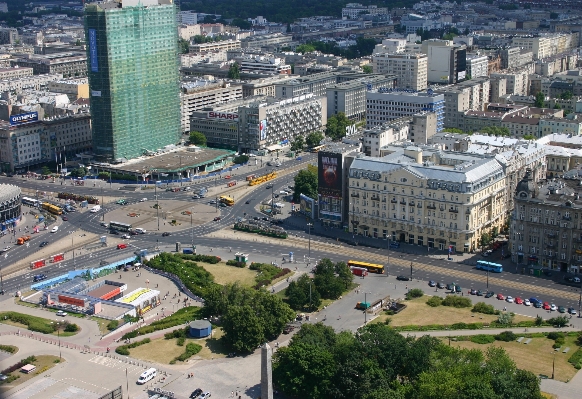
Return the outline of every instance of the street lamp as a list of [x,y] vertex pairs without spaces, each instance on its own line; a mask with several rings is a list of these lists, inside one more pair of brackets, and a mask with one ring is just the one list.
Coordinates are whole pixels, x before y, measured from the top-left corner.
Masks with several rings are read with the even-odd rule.
[[191,235],[192,249],[194,252],[194,244],[193,227],[193,206],[190,210],[191,222]]
[[52,322],[50,323],[52,324],[56,324],[57,328],[58,340],[59,344],[59,360],[62,360],[61,346],[60,335],[60,321],[56,320],[58,321]]
[[365,307],[364,311],[365,319],[365,326],[367,323],[367,308],[368,310],[367,304],[368,306],[367,299],[367,294],[369,293],[365,292],[364,291],[365,296],[364,307]]
[[307,223],[308,229],[308,237],[309,235],[308,244],[308,260],[312,259],[311,258],[310,253],[310,233],[311,227],[314,225],[311,223]]

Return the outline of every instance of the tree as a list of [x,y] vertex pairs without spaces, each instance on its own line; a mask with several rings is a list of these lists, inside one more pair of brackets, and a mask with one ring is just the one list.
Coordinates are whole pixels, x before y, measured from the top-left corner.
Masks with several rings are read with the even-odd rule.
[[509,136],[510,134],[510,130],[506,127],[492,126],[489,126],[482,128],[479,130],[483,133],[496,136]]
[[351,121],[347,118],[343,112],[339,112],[339,113],[328,118],[326,130],[325,135],[335,140],[339,140],[346,136],[346,128],[351,125]]
[[316,49],[313,45],[308,43],[309,44],[302,44],[296,47],[295,52],[303,54],[316,51]]
[[543,108],[545,104],[545,96],[541,91],[537,93],[535,97],[534,106],[538,108]]
[[79,178],[83,177],[87,175],[88,171],[86,168],[80,167],[81,168],[76,168],[71,171],[71,176],[74,177],[79,177]]
[[483,233],[481,236],[480,242],[483,247],[488,245],[491,241],[491,237],[490,234],[486,233]]
[[335,272],[337,273],[339,281],[341,282],[344,290],[349,289],[353,282],[354,276],[350,269],[345,262],[338,262],[335,266]]
[[244,353],[252,351],[265,341],[264,330],[261,321],[257,315],[255,310],[248,305],[239,306],[235,305],[231,305],[222,319],[225,342],[235,351]]
[[309,134],[306,138],[306,144],[309,148],[313,148],[314,147],[319,146],[324,137],[322,133],[318,131]]
[[191,144],[199,146],[206,146],[207,144],[207,140],[206,136],[202,133],[197,131],[192,131],[189,136],[189,140]]
[[286,289],[285,293],[287,297],[287,302],[292,309],[297,310],[302,310],[307,307],[317,308],[321,303],[321,298],[313,280],[307,275],[303,275],[296,281],[292,281]]
[[239,67],[238,63],[235,62],[230,65],[229,71],[227,76],[229,79],[233,79],[237,80],[240,79],[240,74]]
[[503,312],[499,314],[498,318],[497,323],[503,325],[510,325],[513,323],[514,313],[510,312]]
[[327,299],[335,299],[339,298],[345,289],[342,280],[335,276],[335,267],[329,258],[321,259],[316,266],[314,273],[314,281],[318,291],[322,298]]
[[369,74],[373,73],[373,69],[372,66],[368,65],[364,65],[363,67],[362,65],[362,69],[365,74]]
[[298,174],[294,178],[295,185],[294,198],[293,196],[295,202],[298,203],[300,194],[304,194],[310,198],[316,199],[317,197],[318,179],[317,172],[312,171],[308,170],[300,170]]
[[249,22],[245,20],[239,18],[235,18],[230,24],[230,25],[239,27],[240,29],[245,30],[250,30],[252,26],[253,25]]
[[178,41],[179,53],[181,54],[185,54],[189,53],[189,45],[190,45],[189,41],[181,38],[179,38]]
[[568,100],[572,99],[573,95],[574,94],[570,91],[566,91],[560,94],[560,98],[564,100]]
[[297,152],[302,150],[305,144],[305,142],[303,136],[297,136],[291,145],[291,150]]
[[447,127],[446,127],[442,130],[445,132],[457,133],[461,134],[465,134],[465,133],[462,129]]
[[41,169],[41,174],[45,176],[51,174],[51,173],[50,169],[46,166],[43,166]]
[[561,109],[561,105],[557,103],[555,103],[553,108],[556,109]]
[[524,135],[522,138],[525,140],[535,140],[535,136],[531,135],[527,134],[529,135]]
[[236,164],[244,164],[248,162],[249,160],[249,156],[247,155],[242,155],[242,154],[237,156],[233,159],[233,163]]

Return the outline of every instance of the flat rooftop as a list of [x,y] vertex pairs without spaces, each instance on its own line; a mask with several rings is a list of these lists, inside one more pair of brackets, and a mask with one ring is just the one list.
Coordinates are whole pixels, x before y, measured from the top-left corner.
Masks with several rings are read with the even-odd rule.
[[88,292],[87,295],[88,295],[98,298],[120,287],[112,285],[106,284],[103,285],[93,290]]

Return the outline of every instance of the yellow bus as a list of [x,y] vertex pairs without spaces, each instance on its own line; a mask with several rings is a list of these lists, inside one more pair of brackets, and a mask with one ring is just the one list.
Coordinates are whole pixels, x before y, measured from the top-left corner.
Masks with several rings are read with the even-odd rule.
[[321,146],[316,146],[310,149],[310,152],[315,153],[319,152],[319,151],[324,149],[325,145],[319,145]]
[[350,260],[348,262],[348,266],[351,266],[365,268],[369,271],[367,272],[373,273],[384,274],[384,266],[380,264],[376,264],[358,261]]
[[59,207],[55,205],[53,205],[47,202],[45,202],[42,204],[42,208],[55,215],[61,215],[62,213],[62,209]]
[[229,206],[233,206],[235,203],[234,199],[232,197],[226,196],[221,196],[219,199],[220,202],[225,204]]

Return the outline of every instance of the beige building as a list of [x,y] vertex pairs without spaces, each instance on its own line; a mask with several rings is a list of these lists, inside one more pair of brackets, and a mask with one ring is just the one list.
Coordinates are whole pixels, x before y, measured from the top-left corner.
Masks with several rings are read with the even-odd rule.
[[33,68],[19,67],[15,67],[13,68],[1,68],[0,71],[0,79],[12,79],[24,77],[33,75]]
[[501,164],[494,158],[442,152],[435,149],[408,146],[394,149],[393,153],[383,158],[358,157],[350,164],[348,185],[350,205],[348,213],[350,230],[355,234],[384,238],[444,250],[451,246],[454,251],[469,252],[477,248],[482,234],[501,229],[506,219],[505,175]]
[[521,48],[532,51],[534,59],[541,59],[569,51],[577,47],[579,40],[579,32],[573,32],[571,33],[555,33],[541,36],[527,37],[521,37],[517,36],[512,38],[512,45]]
[[232,49],[240,48],[241,44],[240,40],[224,40],[216,42],[200,43],[191,44],[189,47],[189,52],[194,53],[204,52],[219,51],[224,50],[224,51]]
[[48,84],[48,90],[54,92],[67,94],[71,102],[72,102],[80,98],[89,98],[89,86],[87,78],[81,78],[79,79],[62,80],[50,81]]
[[419,53],[415,54],[407,53],[401,54],[377,53],[372,55],[373,69],[374,73],[389,75],[395,75],[397,78],[397,88],[406,88],[421,91],[427,88],[427,78],[428,58],[426,54]]

